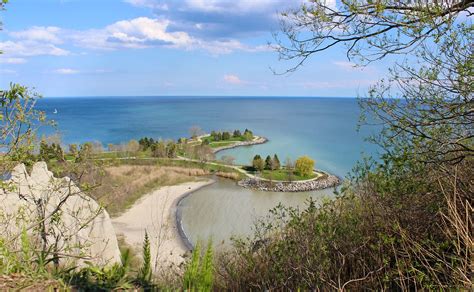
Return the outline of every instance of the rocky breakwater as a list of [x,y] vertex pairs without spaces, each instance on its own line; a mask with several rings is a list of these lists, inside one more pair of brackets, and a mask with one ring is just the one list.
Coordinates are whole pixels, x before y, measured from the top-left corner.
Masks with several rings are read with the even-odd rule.
[[102,266],[121,262],[120,253],[116,236],[108,213],[95,200],[88,196],[68,177],[60,178],[55,178],[44,162],[39,162],[33,165],[31,173],[27,172],[25,165],[21,164],[15,167],[11,172],[8,180],[0,182],[0,237],[12,244],[12,248],[22,249],[21,235],[26,232],[31,243],[32,248],[46,252],[49,258],[59,264],[80,267],[85,265],[89,262]]
[[336,176],[329,174],[323,176],[313,180],[299,181],[288,182],[288,181],[281,182],[264,180],[257,178],[247,178],[242,180],[238,182],[238,186],[239,185],[246,188],[263,191],[280,192],[301,192],[319,190],[334,187],[340,184],[341,180]]
[[214,153],[216,153],[225,150],[243,146],[248,146],[262,144],[266,143],[268,140],[267,138],[258,136],[255,136],[253,140],[249,141],[244,141],[238,142],[234,144],[220,147],[214,148]]

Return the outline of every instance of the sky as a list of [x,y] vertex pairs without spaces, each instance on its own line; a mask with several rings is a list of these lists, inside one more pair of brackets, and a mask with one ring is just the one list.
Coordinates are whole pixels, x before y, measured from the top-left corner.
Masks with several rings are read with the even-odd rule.
[[32,87],[44,96],[161,96],[303,96],[352,97],[364,95],[369,85],[377,81],[385,72],[384,66],[375,64],[362,69],[349,62],[342,47],[314,56],[295,72],[287,74],[276,74],[292,67],[292,63],[279,60],[278,55],[268,44],[274,42],[273,33],[278,32],[280,13],[299,6],[303,0],[78,0],[11,0],[4,11],[0,12],[3,29],[0,34],[0,88],[6,89],[12,81]]

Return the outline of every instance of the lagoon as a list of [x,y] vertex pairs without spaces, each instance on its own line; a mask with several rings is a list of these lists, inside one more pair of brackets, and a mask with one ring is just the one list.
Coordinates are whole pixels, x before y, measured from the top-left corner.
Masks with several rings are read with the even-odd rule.
[[[373,129],[363,128],[360,132],[356,131],[359,114],[357,100],[352,98],[244,97],[134,97],[110,97],[46,98],[38,101],[38,108],[46,111],[49,117],[56,121],[64,143],[79,143],[89,141],[100,141],[105,144],[110,143],[118,143],[147,136],[157,138],[176,138],[188,136],[188,129],[194,125],[198,125],[205,131],[217,130],[252,129],[256,135],[263,135],[269,139],[269,143],[246,147],[241,147],[220,152],[218,156],[231,155],[236,158],[236,163],[247,164],[255,154],[266,155],[276,153],[283,162],[287,156],[293,159],[301,155],[308,155],[316,159],[316,167],[340,176],[344,177],[362,156],[376,153],[376,147],[363,141]],[[215,184],[197,191],[183,200],[179,206],[184,230],[192,242],[212,237],[215,242],[227,242],[231,235],[246,236],[252,231],[252,221],[267,214],[269,210],[280,203],[292,206],[303,206],[309,197],[319,201],[323,196],[332,196],[332,190],[327,190],[305,193],[274,193],[254,191],[237,187],[233,181],[219,180]],[[42,133],[52,133],[51,129]]]

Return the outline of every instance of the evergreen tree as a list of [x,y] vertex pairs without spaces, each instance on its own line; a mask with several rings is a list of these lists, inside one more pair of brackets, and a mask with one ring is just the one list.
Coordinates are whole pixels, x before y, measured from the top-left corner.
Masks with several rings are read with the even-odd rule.
[[246,141],[251,141],[253,138],[254,137],[252,131],[251,131],[247,129],[246,128],[243,135]]
[[272,169],[275,170],[279,170],[281,166],[279,159],[277,155],[278,154],[274,154],[273,160],[272,163]]
[[222,135],[222,140],[229,140],[231,137],[230,133],[226,131],[227,132],[223,132]]
[[240,131],[241,130],[234,130],[233,135],[233,137],[238,138],[236,137],[241,137],[242,135]]
[[54,150],[54,154],[58,162],[64,162],[65,160],[64,156],[64,152],[62,148],[59,144],[56,144],[56,146]]
[[267,155],[266,159],[265,160],[265,169],[270,170],[272,170],[272,158],[269,156],[271,155]]

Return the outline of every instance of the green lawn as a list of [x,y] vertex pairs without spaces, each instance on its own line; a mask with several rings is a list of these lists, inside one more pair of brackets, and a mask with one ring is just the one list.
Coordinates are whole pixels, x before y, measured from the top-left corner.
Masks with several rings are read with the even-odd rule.
[[212,142],[208,145],[212,148],[216,148],[232,145],[236,143],[238,141],[215,141],[217,142]]
[[207,136],[200,139],[204,141],[209,141],[210,143],[221,142],[232,142],[245,141],[245,138],[243,136],[239,137],[232,137],[229,139],[228,140],[214,141],[212,136]]
[[[265,170],[260,174],[262,178],[269,179],[277,181],[286,181],[290,180],[289,176],[288,175],[288,171],[283,169],[279,169],[281,170]],[[300,180],[305,180],[312,179],[318,176],[319,175],[314,173],[309,176],[302,176],[296,173],[295,172],[292,176],[291,180],[297,181]]]

